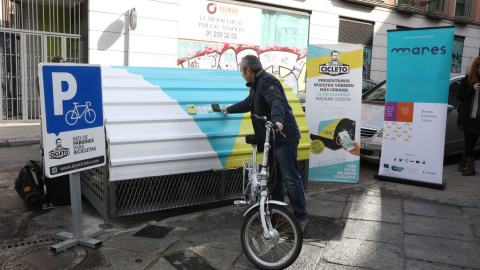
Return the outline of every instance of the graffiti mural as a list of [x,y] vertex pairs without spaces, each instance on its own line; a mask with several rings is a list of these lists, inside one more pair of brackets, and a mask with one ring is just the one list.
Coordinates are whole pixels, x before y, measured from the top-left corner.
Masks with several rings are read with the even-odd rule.
[[263,48],[256,46],[250,46],[227,44],[222,45],[205,46],[202,51],[193,52],[192,50],[183,54],[184,58],[177,60],[177,66],[183,68],[198,68],[209,69],[232,70],[238,70],[240,61],[245,55],[256,55],[260,60],[264,69],[268,72],[273,74],[278,78],[283,79],[286,84],[293,88],[294,93],[305,92],[306,86],[305,80],[306,66],[306,61],[307,49],[291,48],[287,48],[278,46],[274,46]]

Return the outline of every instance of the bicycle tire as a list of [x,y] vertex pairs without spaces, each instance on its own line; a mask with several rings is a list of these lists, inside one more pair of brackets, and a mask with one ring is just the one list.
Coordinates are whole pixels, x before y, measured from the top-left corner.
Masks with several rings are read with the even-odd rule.
[[261,269],[266,269],[270,270],[277,269],[283,269],[291,265],[298,257],[302,249],[303,237],[299,223],[295,216],[283,206],[272,204],[268,205],[270,215],[266,218],[272,220],[272,225],[275,231],[275,236],[270,240],[266,240],[263,236],[263,230],[261,224],[259,206],[251,210],[247,215],[244,220],[241,231],[241,241],[244,252],[248,259],[256,266]]
[[[67,124],[71,125],[75,125],[77,123],[78,119],[78,114],[73,110],[71,110],[67,112],[65,116],[65,121],[66,119]],[[71,120],[72,122],[68,121]]]

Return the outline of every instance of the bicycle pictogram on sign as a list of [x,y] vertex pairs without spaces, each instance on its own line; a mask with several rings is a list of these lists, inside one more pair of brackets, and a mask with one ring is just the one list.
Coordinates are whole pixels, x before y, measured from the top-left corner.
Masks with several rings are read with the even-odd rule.
[[[71,125],[75,125],[80,118],[84,117],[86,122],[88,123],[92,123],[94,122],[96,118],[96,114],[94,110],[90,108],[91,102],[87,101],[85,105],[78,105],[78,102],[74,102],[74,109],[71,110],[66,113],[65,118],[67,124]],[[80,114],[79,109],[80,108],[84,108],[82,112]]]

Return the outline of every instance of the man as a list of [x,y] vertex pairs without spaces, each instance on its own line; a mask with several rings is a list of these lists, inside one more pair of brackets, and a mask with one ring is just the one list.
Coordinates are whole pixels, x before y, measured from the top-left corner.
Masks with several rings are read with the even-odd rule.
[[51,62],[54,63],[63,63],[64,61],[63,57],[61,56],[57,56],[53,57]]
[[334,49],[331,53],[331,55],[332,61],[327,63],[326,65],[329,66],[335,65],[336,66],[343,66],[344,64],[338,61],[339,56],[339,52],[335,50]]
[[58,146],[54,149],[57,150],[63,150],[64,148],[62,146],[62,139],[58,138],[56,141],[56,146]]
[[[307,216],[305,194],[297,160],[298,152],[298,144],[301,137],[299,128],[297,124],[291,108],[288,102],[283,88],[280,82],[275,77],[263,70],[262,66],[258,58],[252,55],[248,55],[242,58],[240,65],[242,76],[245,79],[250,90],[249,96],[242,101],[226,108],[222,109],[225,115],[229,113],[240,113],[249,112],[261,116],[266,116],[268,120],[274,122],[287,137],[276,136],[276,143],[269,155],[268,163],[270,168],[270,175],[274,178],[273,189],[269,189],[274,200],[284,201],[283,182],[285,182],[289,199],[295,215],[299,221],[303,232],[309,221]],[[259,151],[262,152],[265,138],[265,126],[253,120],[254,131],[256,135],[261,137],[263,141],[258,144]],[[273,164],[273,154],[275,155],[276,164]]]

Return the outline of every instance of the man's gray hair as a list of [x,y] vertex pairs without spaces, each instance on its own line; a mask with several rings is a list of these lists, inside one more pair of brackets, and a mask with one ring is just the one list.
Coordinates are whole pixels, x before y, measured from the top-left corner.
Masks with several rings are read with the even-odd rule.
[[241,61],[241,68],[243,69],[244,73],[248,67],[249,68],[255,73],[262,69],[262,65],[258,57],[257,57],[253,55],[247,55],[243,57]]

